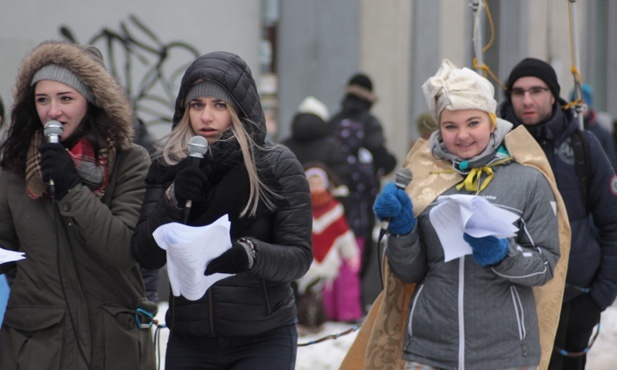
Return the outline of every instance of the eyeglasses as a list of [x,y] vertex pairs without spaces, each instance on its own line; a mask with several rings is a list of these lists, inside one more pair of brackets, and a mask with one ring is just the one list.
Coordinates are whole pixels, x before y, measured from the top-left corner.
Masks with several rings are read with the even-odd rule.
[[525,96],[525,93],[529,93],[532,99],[537,99],[543,96],[549,89],[545,87],[532,87],[529,89],[513,88],[510,92],[511,98],[515,100],[523,100]]

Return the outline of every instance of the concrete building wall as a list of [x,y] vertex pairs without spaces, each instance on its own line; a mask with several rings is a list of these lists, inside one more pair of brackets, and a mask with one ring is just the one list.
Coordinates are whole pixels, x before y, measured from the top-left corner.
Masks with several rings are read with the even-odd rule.
[[[373,110],[383,123],[388,144],[402,162],[410,141],[416,138],[415,117],[426,108],[420,85],[436,71],[442,58],[448,57],[458,65],[472,67],[472,11],[467,0],[342,0],[334,2],[326,0],[305,1],[267,0],[270,5],[278,8],[276,50],[278,74],[273,81],[278,94],[275,104],[277,127],[276,140],[288,136],[290,120],[299,102],[307,95],[314,95],[325,102],[332,114],[338,110],[346,81],[354,72],[362,70],[373,78],[379,100]],[[8,0],[4,11],[0,14],[0,95],[8,108],[12,100],[10,91],[20,62],[29,51],[43,40],[61,38],[60,27],[67,26],[81,42],[86,42],[105,28],[118,33],[122,22],[141,40],[147,40],[149,45],[159,46],[138,28],[129,18],[133,15],[156,35],[162,45],[181,40],[194,47],[200,54],[217,49],[236,52],[246,60],[261,83],[262,9],[266,0],[230,0],[223,3],[212,0],[184,0],[174,3],[162,0],[150,0],[147,7],[135,0],[112,0],[96,3],[73,0],[52,3],[35,0]],[[495,22],[495,40],[483,59],[502,82],[513,65],[527,55],[548,60],[556,69],[564,92],[569,92],[572,87],[568,9],[569,2],[561,0],[529,1],[487,0]],[[574,5],[577,12],[580,65],[584,81],[598,86],[600,107],[617,114],[617,94],[612,87],[617,76],[610,67],[617,58],[611,35],[600,38],[602,27],[615,27],[617,5],[602,0],[578,0]],[[194,57],[188,52],[178,52],[170,61],[170,69],[179,68]],[[135,78],[146,70],[134,62]],[[484,44],[489,41],[488,23],[485,17]]]
[[[245,59],[259,80],[259,59],[261,32],[261,0],[225,0],[224,7],[220,1],[208,0],[184,0],[173,2],[162,0],[150,0],[146,2],[134,0],[85,1],[81,0],[43,1],[37,0],[5,0],[0,15],[0,89],[0,94],[8,109],[12,100],[11,92],[19,64],[29,51],[46,39],[61,39],[60,26],[66,26],[73,32],[79,42],[85,43],[105,28],[121,34],[120,22],[124,22],[127,28],[139,40],[157,50],[176,41],[187,43],[193,47],[201,54],[216,50],[227,50],[238,54]],[[193,59],[193,55],[183,49],[172,47],[167,69],[170,73]],[[129,18],[133,14],[157,37],[157,42],[143,32]],[[133,67],[136,87],[147,66],[134,60]],[[103,40],[96,44],[105,54],[106,62],[110,62]],[[118,49],[115,54],[119,59],[119,68],[123,66],[122,52]],[[171,117],[173,112],[170,107],[158,111]],[[176,83],[172,84],[173,96],[177,93],[180,75]],[[160,132],[168,132],[170,126],[162,125]],[[140,51],[141,55],[153,62],[147,52]]]
[[409,142],[410,133],[409,92],[409,83],[411,75],[411,55],[410,50],[412,46],[411,30],[412,20],[412,2],[404,0],[388,0],[382,1],[362,0],[360,23],[361,42],[360,47],[360,69],[373,79],[374,92],[377,96],[378,100],[373,107],[372,112],[382,123],[388,147],[394,151],[400,164],[404,158]]
[[281,140],[289,137],[291,120],[300,102],[307,96],[311,95],[321,100],[328,108],[331,115],[338,110],[343,88],[349,76],[360,68],[360,41],[359,2],[355,0],[346,0],[332,1],[328,0],[294,1],[283,0],[279,2],[280,10],[280,17],[278,26],[277,49],[278,111],[278,124],[277,137]]

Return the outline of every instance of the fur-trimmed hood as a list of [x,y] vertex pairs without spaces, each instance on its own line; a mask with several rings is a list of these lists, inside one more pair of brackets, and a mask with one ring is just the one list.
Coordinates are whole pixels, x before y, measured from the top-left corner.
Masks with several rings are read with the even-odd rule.
[[70,70],[85,84],[91,89],[96,100],[96,105],[102,109],[115,125],[107,134],[115,142],[118,149],[127,149],[130,145],[134,127],[134,117],[131,110],[129,101],[123,89],[105,67],[102,60],[100,60],[83,46],[62,41],[45,41],[37,46],[24,60],[20,67],[13,92],[14,100],[12,112],[12,122],[18,123],[29,116],[36,115],[36,111],[31,109],[32,105],[24,103],[35,98],[32,95],[31,82],[34,75],[40,68],[50,64],[60,65]]

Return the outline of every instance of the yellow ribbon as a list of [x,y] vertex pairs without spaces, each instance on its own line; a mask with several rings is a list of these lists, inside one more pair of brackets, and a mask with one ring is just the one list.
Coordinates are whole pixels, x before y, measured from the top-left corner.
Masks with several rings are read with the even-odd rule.
[[[473,192],[480,192],[485,189],[493,178],[494,174],[492,169],[488,166],[484,166],[477,168],[472,168],[468,175],[467,175],[463,181],[456,186],[457,190],[461,190],[464,186],[466,191]],[[483,172],[488,175],[486,179],[482,182],[481,186],[478,189],[480,179]]]
[[[514,157],[509,156],[482,167],[472,168],[463,181],[456,185],[456,189],[460,190],[464,187],[467,191],[471,192],[475,192],[479,193],[485,189],[492,180],[494,176],[494,173],[491,167],[505,163],[511,161]],[[481,185],[480,187],[479,184],[482,173],[484,173],[488,175]],[[455,172],[455,170],[447,170],[445,171],[435,171],[431,173],[442,173]]]

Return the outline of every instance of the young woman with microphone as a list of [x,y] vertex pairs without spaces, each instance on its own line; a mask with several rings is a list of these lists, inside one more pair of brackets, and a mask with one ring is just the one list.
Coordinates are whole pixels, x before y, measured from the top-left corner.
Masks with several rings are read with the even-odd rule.
[[[458,68],[445,58],[436,74],[422,85],[429,109],[439,127],[428,140],[417,143],[408,154],[405,165],[413,174],[413,180],[404,190],[391,183],[386,185],[375,201],[374,210],[378,220],[389,220],[383,294],[369,316],[360,338],[368,338],[364,365],[351,362],[360,344],[350,352],[344,369],[376,369],[386,362],[398,369],[529,369],[546,368],[550,356],[558,318],[564,279],[570,232],[564,207],[545,155],[526,130],[511,130],[512,124],[497,117],[493,85],[482,76],[467,68]],[[513,214],[514,236],[481,236],[455,226],[467,220],[446,221],[436,217],[439,196],[475,197]],[[469,250],[452,259],[447,258],[446,250],[453,247],[454,243]]]
[[132,143],[133,118],[128,101],[122,89],[105,67],[98,49],[59,41],[47,41],[36,47],[23,61],[17,78],[8,137],[1,147],[0,196],[0,244],[2,248],[25,252],[25,259],[12,264],[0,264],[0,272],[8,269],[15,276],[0,336],[0,368],[91,369],[114,368],[153,369],[155,365],[154,350],[150,331],[139,328],[136,322],[137,310],[156,311],[156,305],[146,300],[139,268],[131,254],[130,241],[145,191],[145,179],[150,161],[146,150]]
[[[172,222],[182,222],[187,201],[192,201],[186,224],[197,226],[207,225],[227,214],[231,223],[231,248],[204,267],[204,274],[227,273],[234,275],[218,281],[197,300],[172,295],[165,322],[171,331],[166,352],[166,368],[171,369],[199,368],[220,369],[294,369],[297,348],[296,307],[291,283],[305,274],[312,261],[311,237],[312,229],[312,214],[309,186],[302,167],[287,147],[267,143],[265,119],[254,79],[248,66],[239,56],[226,52],[212,52],[197,58],[185,71],[176,102],[172,131],[160,141],[147,179],[148,187],[132,245],[135,258],[146,268],[159,268],[166,264],[166,252],[157,245],[152,234],[160,225]],[[204,136],[208,142],[208,150],[198,166],[191,166],[188,149],[190,139],[196,135]]]

